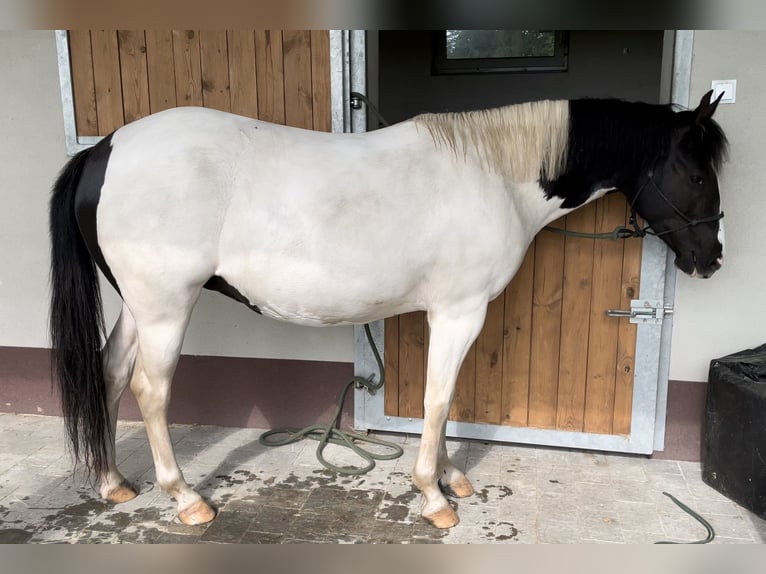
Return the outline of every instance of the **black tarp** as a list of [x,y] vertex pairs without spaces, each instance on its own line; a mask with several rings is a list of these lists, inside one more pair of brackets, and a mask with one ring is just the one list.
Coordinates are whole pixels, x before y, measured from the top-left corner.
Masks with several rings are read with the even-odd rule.
[[743,351],[711,361],[709,374],[702,442],[702,466],[704,482],[761,517],[766,519],[766,343],[756,348]]

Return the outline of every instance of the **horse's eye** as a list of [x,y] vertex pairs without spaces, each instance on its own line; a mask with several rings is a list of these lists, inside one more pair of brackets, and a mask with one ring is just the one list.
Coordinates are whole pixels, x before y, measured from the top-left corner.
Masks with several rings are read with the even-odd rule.
[[691,177],[690,175],[690,179],[693,184],[701,186],[702,185],[704,180],[701,176],[696,175],[692,175]]

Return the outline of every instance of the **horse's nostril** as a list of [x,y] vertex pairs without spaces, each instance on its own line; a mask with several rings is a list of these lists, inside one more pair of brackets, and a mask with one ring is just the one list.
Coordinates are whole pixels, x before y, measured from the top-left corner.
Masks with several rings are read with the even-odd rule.
[[717,256],[719,257],[712,258],[708,263],[708,267],[714,269],[712,270],[716,270],[722,267],[723,261],[723,257],[721,256]]

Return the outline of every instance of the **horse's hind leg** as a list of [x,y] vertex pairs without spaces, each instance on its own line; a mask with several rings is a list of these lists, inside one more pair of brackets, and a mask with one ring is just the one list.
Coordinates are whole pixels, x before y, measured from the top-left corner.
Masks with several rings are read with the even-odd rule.
[[486,314],[486,302],[477,302],[468,308],[450,309],[441,312],[429,311],[430,334],[427,379],[424,403],[424,423],[420,449],[413,472],[413,482],[422,492],[425,500],[421,516],[439,528],[448,528],[458,523],[458,517],[439,488],[438,480],[443,477],[457,487],[466,477],[448,461],[444,439],[444,430],[460,366],[468,350],[480,331]]
[[131,388],[138,402],[145,424],[154,462],[157,481],[160,487],[176,500],[180,520],[186,524],[200,524],[208,522],[215,517],[215,510],[196,492],[187,484],[175,459],[167,422],[167,408],[169,403],[172,378],[178,361],[185,331],[198,293],[186,299],[186,305],[153,313],[133,309],[138,331],[138,354],[135,373],[131,381]]
[[136,356],[137,347],[136,328],[135,323],[127,307],[123,305],[120,315],[106,343],[104,354],[104,374],[106,385],[110,430],[107,448],[107,457],[108,469],[106,475],[101,477],[100,491],[103,498],[111,502],[118,503],[128,501],[137,495],[135,488],[128,483],[118,469],[116,463],[115,436],[119,403],[123,393],[132,375]]

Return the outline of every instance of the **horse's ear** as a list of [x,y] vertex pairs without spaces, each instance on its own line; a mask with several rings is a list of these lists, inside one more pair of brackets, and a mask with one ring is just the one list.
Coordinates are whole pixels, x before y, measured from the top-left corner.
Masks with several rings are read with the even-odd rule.
[[702,96],[700,103],[694,112],[695,116],[695,122],[701,124],[710,119],[713,115],[718,105],[724,94],[723,92],[713,101],[711,103],[712,96],[714,92],[711,90]]

